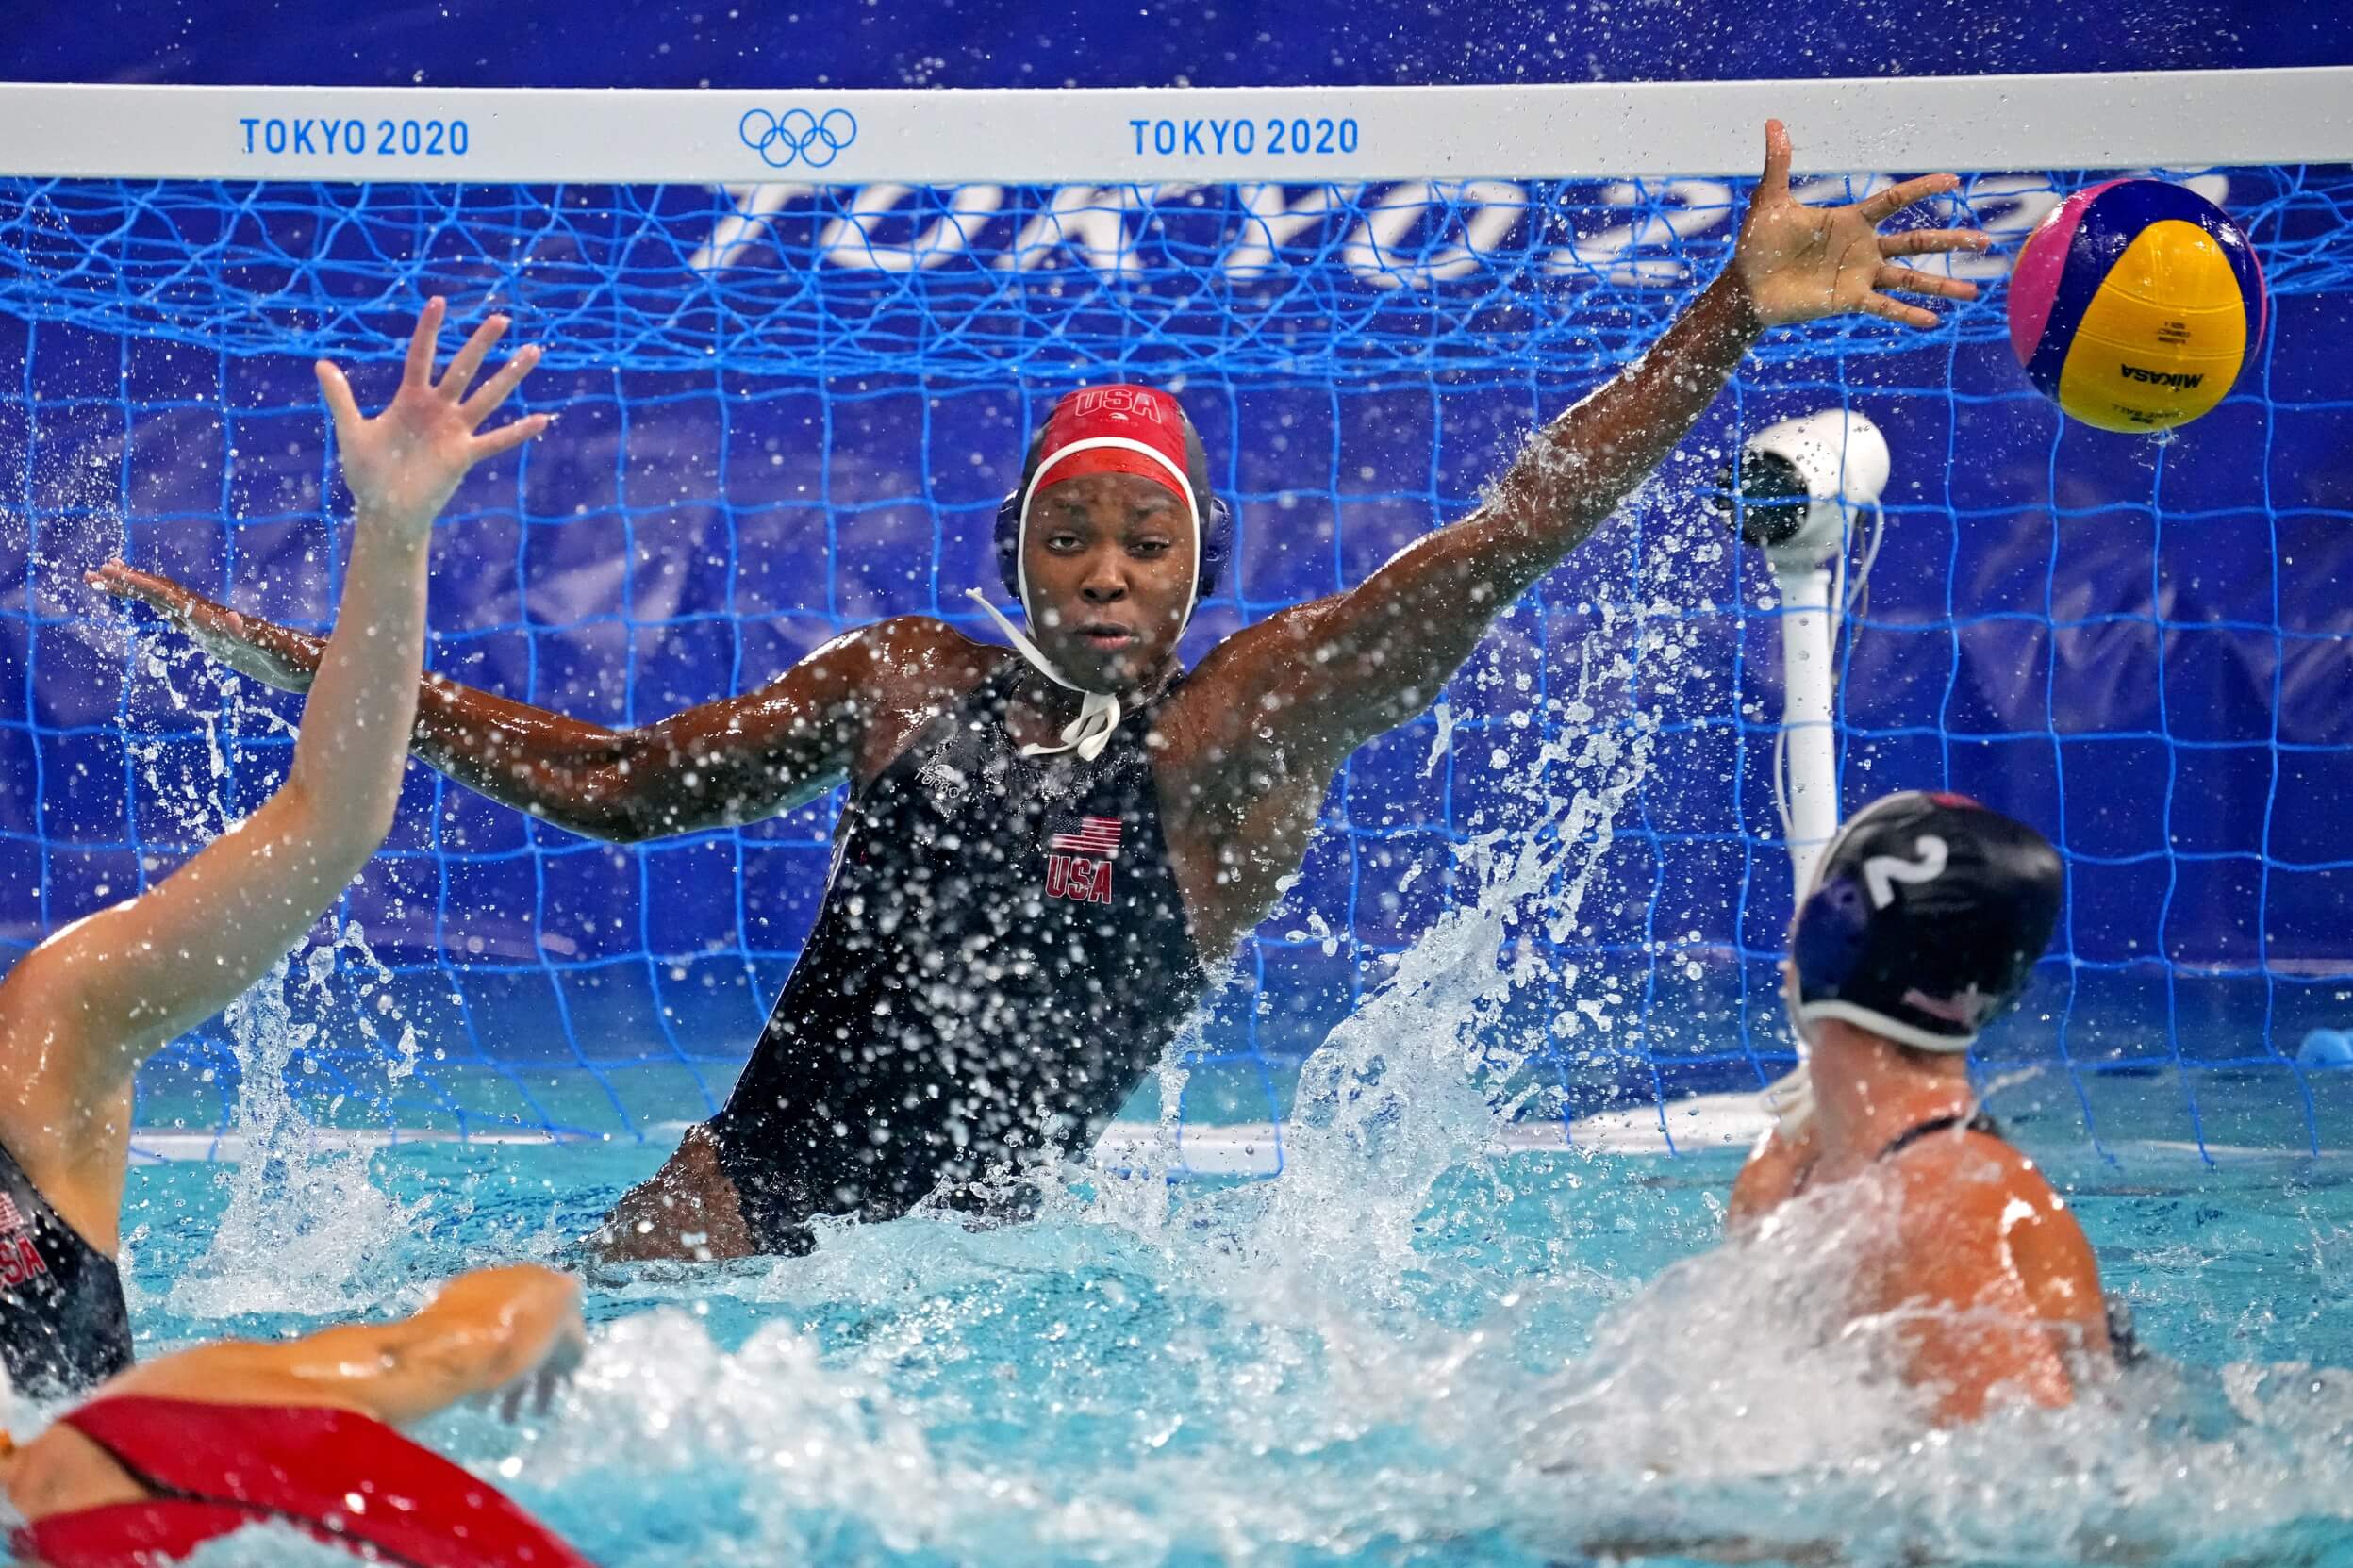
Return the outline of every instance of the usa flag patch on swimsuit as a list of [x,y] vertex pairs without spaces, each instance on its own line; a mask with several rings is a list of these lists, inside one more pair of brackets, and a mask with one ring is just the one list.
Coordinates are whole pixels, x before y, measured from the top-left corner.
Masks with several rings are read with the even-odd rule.
[[1119,817],[1082,817],[1074,830],[1054,833],[1050,839],[1051,850],[1091,855],[1106,859],[1115,859],[1121,841],[1123,825]]
[[1067,898],[1078,902],[1109,904],[1115,860],[1121,842],[1124,825],[1119,817],[1080,817],[1073,825],[1049,834],[1045,893],[1051,898]]

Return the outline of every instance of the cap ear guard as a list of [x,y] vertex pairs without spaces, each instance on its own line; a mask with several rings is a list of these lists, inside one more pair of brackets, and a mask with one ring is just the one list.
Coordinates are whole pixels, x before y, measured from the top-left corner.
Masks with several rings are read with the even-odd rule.
[[[1222,498],[1212,495],[1202,508],[1203,523],[1200,544],[1200,571],[1193,599],[1196,604],[1215,590],[1233,550],[1233,521],[1231,512]],[[1019,602],[1021,592],[1019,565],[1021,492],[1018,487],[1001,502],[994,524],[994,544],[1001,578],[1008,593]]]
[[1868,933],[1869,915],[1864,889],[1850,877],[1841,875],[1817,885],[1802,910],[1792,936],[1791,956],[1800,977],[1801,992],[1818,988],[1835,989],[1849,980],[1863,957]]
[[1003,498],[996,513],[993,536],[995,553],[1002,581],[1008,594],[1019,601],[1020,594],[1019,560],[1021,489],[1018,487]]

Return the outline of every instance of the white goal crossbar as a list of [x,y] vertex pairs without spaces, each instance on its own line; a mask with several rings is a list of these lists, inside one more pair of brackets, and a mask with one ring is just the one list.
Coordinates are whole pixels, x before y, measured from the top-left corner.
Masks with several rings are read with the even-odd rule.
[[2259,165],[2353,160],[2353,67],[2205,72],[1566,85],[1099,90],[485,90],[0,84],[0,174],[38,177],[503,183],[986,182],[1336,182],[1398,177],[1601,178],[1632,175],[1742,175],[1760,167],[1762,122],[1785,120],[1804,172]]

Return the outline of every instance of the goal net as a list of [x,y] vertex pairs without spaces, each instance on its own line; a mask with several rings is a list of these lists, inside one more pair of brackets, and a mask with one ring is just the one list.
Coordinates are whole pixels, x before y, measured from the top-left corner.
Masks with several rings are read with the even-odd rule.
[[[0,626],[0,928],[8,952],[165,871],[281,778],[299,701],[213,672],[174,631],[102,600],[81,573],[117,555],[264,617],[323,628],[348,538],[309,361],[333,356],[376,400],[422,299],[445,293],[458,322],[500,308],[548,353],[527,404],[561,415],[550,437],[472,477],[438,525],[428,662],[455,680],[616,727],[755,687],[847,626],[913,612],[989,635],[963,591],[995,586],[990,521],[1047,404],[1088,380],[1146,380],[1181,391],[1238,521],[1237,561],[1187,634],[1189,659],[1245,622],[1355,583],[1404,543],[1469,511],[1527,435],[1642,349],[1727,257],[1768,111],[1792,123],[1807,200],[1848,200],[1902,174],[1959,166],[1957,213],[2001,243],[1948,265],[1987,290],[1926,335],[1859,318],[1770,335],[1660,477],[1502,621],[1433,710],[1350,760],[1301,873],[1184,1050],[1184,1120],[1263,1126],[1284,1111],[1301,1059],[1431,932],[1483,916],[1473,1000],[1431,1021],[1508,1066],[1512,1114],[1534,1125],[1757,1085],[1791,1061],[1776,989],[1791,889],[1773,786],[1781,678],[1772,581],[1711,503],[1726,456],[1765,422],[1830,406],[1867,413],[1893,451],[1883,539],[1841,641],[1835,706],[1843,807],[1897,787],[1959,788],[2042,827],[2066,853],[2069,902],[2026,1009],[1989,1038],[1986,1073],[2028,1064],[2090,1137],[2317,1148],[2351,1079],[2316,1064],[2353,1019],[2353,389],[2340,347],[2353,322],[2353,148],[2320,142],[2331,72],[2196,87],[2285,105],[2268,135],[2185,113],[2142,150],[2113,129],[2129,79],[2017,79],[1997,128],[1979,85],[1881,83],[1240,93],[570,94],[0,89],[0,318],[6,547],[24,568]],[[625,848],[588,842],[415,769],[392,838],[295,966],[300,1038],[270,1065],[323,1116],[407,1129],[630,1133],[706,1114],[724,1095],[814,916],[837,797],[756,825]],[[2018,239],[2072,189],[2131,168],[2193,184],[2248,229],[2268,274],[2274,325],[2229,400],[2169,439],[2119,437],[2063,421],[2010,357],[2001,285]],[[142,1127],[218,1128],[251,1062],[216,1024],[175,1045],[142,1079]]]

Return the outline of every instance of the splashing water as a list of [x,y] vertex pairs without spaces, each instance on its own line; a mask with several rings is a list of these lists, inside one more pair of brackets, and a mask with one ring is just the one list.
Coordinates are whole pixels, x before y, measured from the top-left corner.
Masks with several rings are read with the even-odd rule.
[[1299,1276],[1310,1299],[1360,1296],[1396,1306],[1396,1285],[1423,1266],[1415,1245],[1434,1187],[1445,1175],[1488,1155],[1498,1131],[1536,1095],[1524,1071],[1549,1040],[1512,1037],[1500,1024],[1513,992],[1561,981],[1533,943],[1511,940],[1532,922],[1556,946],[1575,935],[1588,893],[1610,854],[1617,816],[1648,772],[1658,716],[1637,712],[1597,723],[1604,689],[1623,686],[1634,671],[1624,616],[1606,605],[1583,642],[1572,692],[1553,700],[1584,724],[1546,742],[1534,757],[1524,817],[1478,828],[1457,855],[1457,876],[1480,891],[1450,910],[1400,960],[1393,975],[1330,1034],[1302,1068],[1294,1113],[1284,1127],[1284,1175],[1245,1202],[1251,1213],[1227,1263],[1241,1299],[1267,1303],[1283,1279]]
[[[2013,1412],[1975,1430],[1921,1438],[1873,1343],[1818,1331],[1832,1306],[1822,1261],[1883,1214],[1827,1204],[1745,1256],[1698,1253],[1726,1159],[1668,1188],[1634,1164],[1513,1161],[1511,1198],[1467,1202],[1458,1180],[1441,1181],[1397,1312],[1365,1312],[1293,1273],[1251,1299],[1226,1263],[1243,1221],[1216,1195],[1186,1194],[1161,1235],[1061,1221],[978,1231],[944,1215],[839,1230],[811,1257],[638,1279],[590,1297],[600,1321],[581,1380],[544,1416],[513,1429],[469,1411],[426,1434],[544,1514],[607,1567],[678,1562],[1538,1563],[1610,1547],[1689,1557],[1705,1547],[1789,1561],[2198,1561],[2272,1559],[2346,1509],[2353,1398],[2344,1377],[2279,1362],[2146,1377],[2062,1412]],[[2219,1285],[2194,1306],[2179,1294],[2252,1268],[2276,1278],[2298,1253],[2283,1230],[2277,1251],[2187,1259],[2144,1319],[2161,1344],[2179,1343],[2189,1317],[2231,1299]],[[1558,1239],[1573,1264],[1492,1281],[1474,1265],[1485,1232]],[[614,1149],[504,1150],[501,1159],[593,1190]],[[2265,1198],[2258,1186],[2209,1195],[2221,1205]],[[2110,1232],[2120,1259],[2148,1255]]]
[[[332,1145],[300,1105],[289,1082],[289,1070],[314,1073],[321,1024],[297,1020],[295,989],[307,1016],[334,1016],[330,985],[340,952],[347,949],[375,963],[356,924],[305,952],[297,982],[291,957],[281,961],[225,1012],[242,1074],[229,1136],[242,1146],[240,1157],[223,1167],[229,1200],[208,1247],[173,1284],[168,1301],[173,1312],[192,1318],[216,1318],[261,1312],[343,1312],[380,1297],[389,1284],[406,1278],[395,1261],[423,1207],[397,1204],[372,1182],[366,1150]],[[413,1064],[414,1035],[405,1032],[403,1043]]]
[[[1608,1062],[1619,1003],[1605,959],[1564,977],[1528,938],[1583,940],[1615,836],[1672,712],[1635,710],[1632,673],[1679,647],[1676,618],[1600,607],[1522,805],[1472,824],[1451,875],[1476,889],[1411,949],[1303,1071],[1278,1182],[1175,1184],[1181,1057],[1163,1065],[1159,1147],[1111,1171],[1082,1165],[1024,1173],[1046,1192],[1036,1223],[986,1231],[947,1212],[827,1230],[814,1255],[713,1269],[594,1276],[595,1344],[579,1380],[545,1416],[517,1429],[461,1413],[431,1433],[611,1566],[682,1562],[1537,1563],[1599,1553],[1789,1560],[2203,1561],[2298,1552],[2353,1511],[2353,1393],[2341,1374],[2312,1372],[2228,1301],[2212,1230],[2123,1234],[2119,1219],[2086,1216],[2104,1249],[2140,1269],[2135,1295],[2160,1348],[2238,1312],[2243,1352],[2228,1374],[2158,1372],[2060,1412],[2012,1412],[1969,1431],[1928,1436],[1871,1336],[1831,1334],[1824,1263],[1883,1213],[1826,1207],[1738,1255],[1712,1252],[1729,1163],[1500,1153],[1499,1121],[1555,1110],[1536,1074],[1572,1045]],[[137,1260],[184,1318],[253,1312],[339,1316],[417,1275],[511,1258],[515,1232],[459,1210],[494,1179],[559,1195],[551,1233],[574,1233],[666,1149],[505,1149],[453,1184],[449,1150],[359,1158],[322,1147],[292,1098],[336,949],[320,949],[248,999],[235,1020],[246,1084],[237,1124],[257,1153],[231,1177],[212,1246],[156,1235]],[[2271,1293],[2343,1279],[2353,1196],[2315,1188],[2287,1236],[2256,1224],[2274,1190],[2223,1195]],[[219,1560],[307,1563],[313,1547],[273,1539]],[[2353,1323],[2328,1322],[2312,1355],[2353,1357]],[[1563,993],[1541,1025],[1516,1023],[1549,985]],[[367,1246],[409,1230],[402,1254]]]

